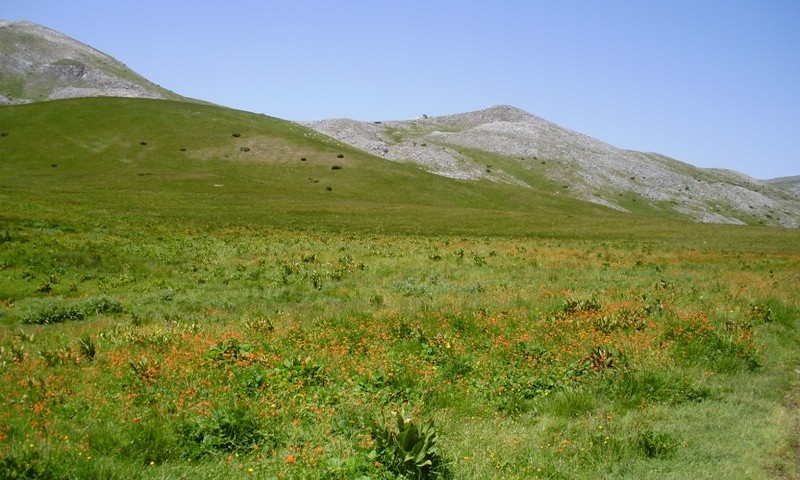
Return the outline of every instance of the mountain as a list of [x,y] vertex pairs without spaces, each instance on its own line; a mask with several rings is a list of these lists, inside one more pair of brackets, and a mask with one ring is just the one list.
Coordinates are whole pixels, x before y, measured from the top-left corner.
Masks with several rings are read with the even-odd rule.
[[0,21],[0,104],[16,104],[55,99],[103,96],[130,97],[179,100],[184,98],[147,80],[113,58],[63,34],[33,23]]
[[783,177],[767,180],[765,182],[773,186],[787,191],[800,198],[800,176],[791,176],[789,177]]
[[717,169],[703,169],[657,154],[620,149],[591,137],[567,129],[511,106],[495,106],[477,111],[453,115],[429,117],[425,115],[414,120],[365,122],[346,119],[333,119],[304,123],[309,127],[353,146],[394,161],[414,163],[433,173],[453,178],[500,182],[588,201],[622,211],[688,217],[697,222],[737,224],[762,224],[800,227],[800,199],[788,191],[733,171]]

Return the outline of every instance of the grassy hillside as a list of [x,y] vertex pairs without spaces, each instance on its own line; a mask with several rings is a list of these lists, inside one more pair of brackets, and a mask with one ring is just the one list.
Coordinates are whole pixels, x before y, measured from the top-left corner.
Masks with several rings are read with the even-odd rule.
[[570,199],[557,191],[451,180],[355,151],[297,125],[272,118],[210,106],[147,100],[84,99],[0,108],[0,226],[0,441],[0,478],[313,478],[555,478],[798,478],[797,446],[798,410],[800,243],[797,230],[702,225],[671,220],[649,210],[630,215]]
[[[581,217],[605,213],[599,209],[578,203],[565,205],[559,200],[487,185],[478,186],[441,179],[413,168],[368,156],[294,124],[269,117],[214,107],[154,101],[114,99],[85,99],[11,108],[0,111],[0,127],[9,134],[0,146],[6,159],[0,172],[8,192],[46,210],[48,204],[70,204],[75,212],[99,208],[126,209],[132,215],[145,217],[179,215],[187,221],[227,224],[245,222],[312,227],[321,224],[361,225],[378,229],[386,223],[401,229],[460,228],[473,209],[522,213],[536,209],[533,219],[538,221],[566,207]],[[403,216],[380,214],[388,209],[403,210]],[[506,212],[500,222],[513,230]]]
[[[566,236],[667,239],[672,235],[698,242],[723,241],[731,235],[734,244],[752,237],[756,242],[766,230],[692,226],[662,218],[654,219],[651,210],[642,215],[624,214],[559,194],[558,188],[543,191],[487,182],[456,181],[422,172],[417,168],[380,159],[348,147],[295,124],[270,117],[205,105],[135,99],[93,98],[0,108],[0,152],[5,160],[0,165],[0,198],[7,207],[0,214],[9,219],[44,218],[51,222],[89,224],[174,221],[201,226],[251,225],[300,228],[355,229],[361,231]],[[793,240],[793,234],[769,231],[768,236]]]
[[791,176],[789,177],[784,177],[767,180],[767,183],[790,192],[792,192],[796,195],[800,195],[800,176]]

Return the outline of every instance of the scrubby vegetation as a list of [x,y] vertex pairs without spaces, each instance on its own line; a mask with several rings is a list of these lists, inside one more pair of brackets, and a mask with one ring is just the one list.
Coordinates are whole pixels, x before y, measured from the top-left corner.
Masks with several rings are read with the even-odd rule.
[[[189,235],[176,228],[168,238],[140,230],[133,236],[92,235],[79,231],[43,236],[40,228],[10,224],[12,240],[3,244],[3,325],[0,334],[0,372],[4,399],[0,448],[7,470],[47,472],[57,479],[72,475],[134,478],[257,474],[293,478],[393,477],[520,478],[648,476],[650,472],[761,477],[787,467],[792,430],[775,421],[783,406],[781,392],[794,381],[785,371],[796,359],[798,305],[794,297],[800,256],[728,251],[673,249],[629,242],[487,238],[423,237],[231,230]],[[53,276],[59,278],[45,294],[36,287]]]

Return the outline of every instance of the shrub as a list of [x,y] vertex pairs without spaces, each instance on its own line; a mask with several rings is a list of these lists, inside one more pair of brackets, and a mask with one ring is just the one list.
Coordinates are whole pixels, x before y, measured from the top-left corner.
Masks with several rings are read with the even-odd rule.
[[342,159],[340,158],[344,158],[344,154],[340,154],[342,153],[338,154],[337,153],[337,158]]
[[58,478],[48,470],[48,469],[38,457],[30,453],[17,456],[13,455],[5,455],[0,458],[0,478],[7,479],[37,479],[41,480]]
[[79,321],[91,316],[99,314],[111,314],[122,313],[124,309],[119,301],[107,296],[88,298],[82,302],[70,302],[60,298],[52,299],[45,299],[35,302],[28,306],[23,316],[22,322],[32,324],[42,324],[61,323],[67,321]]
[[331,168],[331,170],[339,170],[343,168],[341,165],[333,165]]
[[27,310],[23,317],[23,322],[30,324],[42,324],[61,323],[67,321],[76,321],[85,319],[85,312],[76,304],[70,304],[61,299],[48,299],[33,303]]
[[247,453],[252,452],[254,447],[262,447],[266,445],[270,449],[274,448],[277,443],[275,436],[266,430],[251,411],[241,406],[219,408],[207,416],[203,415],[186,422],[181,426],[180,430],[187,456],[197,458],[218,452],[237,453]]
[[599,311],[603,306],[594,298],[589,298],[591,299],[581,300],[567,299],[561,309],[562,312],[567,313],[588,312]]
[[80,304],[81,309],[85,315],[104,314],[116,314],[123,313],[124,310],[122,305],[117,299],[106,296],[100,296],[88,299]]

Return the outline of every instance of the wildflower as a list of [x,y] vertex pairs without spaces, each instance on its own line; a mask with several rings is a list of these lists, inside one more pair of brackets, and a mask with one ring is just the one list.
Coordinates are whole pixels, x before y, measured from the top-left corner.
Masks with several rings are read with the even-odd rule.
[[286,458],[286,463],[290,465],[294,464],[296,460],[295,456],[293,454],[289,454]]

